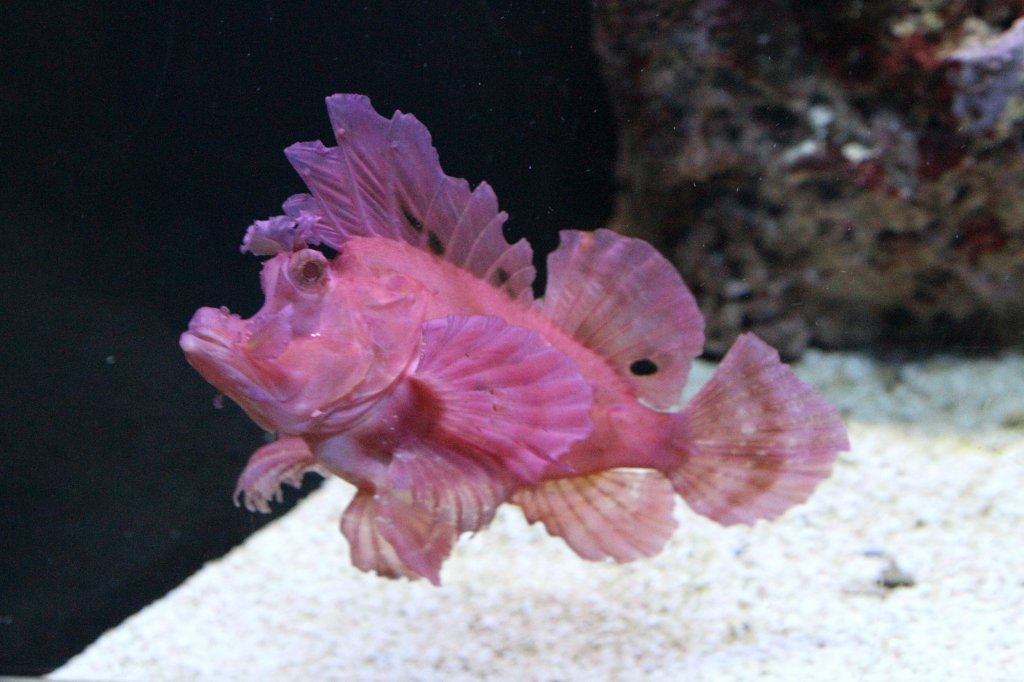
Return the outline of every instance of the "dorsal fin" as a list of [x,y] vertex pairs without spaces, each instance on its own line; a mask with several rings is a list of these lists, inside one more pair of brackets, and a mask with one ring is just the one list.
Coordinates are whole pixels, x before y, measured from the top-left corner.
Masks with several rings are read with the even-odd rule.
[[601,355],[635,387],[638,396],[655,409],[670,409],[678,403],[693,358],[703,352],[703,320],[694,298],[673,266],[648,243],[601,229],[592,233],[569,230],[562,231],[560,245],[548,258],[548,277],[546,293],[539,303],[549,317],[582,344]]
[[284,152],[312,193],[293,196],[283,205],[287,216],[254,223],[247,235],[247,244],[258,243],[266,250],[268,240],[290,249],[291,238],[282,221],[304,242],[340,249],[349,238],[374,236],[408,242],[514,294],[532,298],[531,285],[535,275],[530,245],[523,239],[510,246],[501,231],[508,214],[499,211],[494,191],[484,181],[471,191],[467,180],[445,176],[427,128],[412,115],[396,112],[389,120],[376,113],[366,96],[340,93],[326,99],[337,147],[326,147],[318,141],[293,144]]

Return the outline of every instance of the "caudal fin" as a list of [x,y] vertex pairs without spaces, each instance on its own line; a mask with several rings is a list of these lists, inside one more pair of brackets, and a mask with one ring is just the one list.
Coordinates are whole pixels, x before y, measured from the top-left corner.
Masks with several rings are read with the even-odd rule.
[[846,432],[837,410],[826,402],[816,390],[799,380],[788,366],[780,362],[778,352],[750,333],[739,336],[710,380],[674,420],[673,446],[683,455],[677,467],[665,472],[678,492],[693,510],[722,524],[752,523],[759,519],[774,519],[791,507],[806,500],[821,481],[828,477],[838,452],[849,448]]

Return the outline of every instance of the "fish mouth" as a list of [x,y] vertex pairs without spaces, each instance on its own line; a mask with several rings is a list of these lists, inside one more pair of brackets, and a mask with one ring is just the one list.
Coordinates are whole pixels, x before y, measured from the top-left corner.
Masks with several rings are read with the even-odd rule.
[[263,387],[258,372],[240,345],[246,338],[245,321],[225,308],[207,308],[198,309],[189,324],[188,330],[180,335],[179,344],[189,363],[210,383],[220,391],[242,403],[245,399],[256,401],[266,398],[267,394]]
[[179,343],[188,358],[211,357],[219,356],[224,353],[233,352],[235,344],[244,338],[243,322],[240,317],[229,312],[227,308],[218,309],[205,307],[196,311],[188,325],[188,330],[181,335]]

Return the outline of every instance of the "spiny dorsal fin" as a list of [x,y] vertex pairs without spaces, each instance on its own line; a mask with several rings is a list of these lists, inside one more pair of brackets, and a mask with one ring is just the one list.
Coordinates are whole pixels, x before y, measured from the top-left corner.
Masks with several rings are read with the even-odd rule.
[[546,293],[540,304],[548,316],[582,344],[606,358],[613,367],[634,386],[639,397],[655,409],[669,409],[678,403],[693,358],[703,352],[703,321],[694,298],[673,266],[648,243],[602,229],[592,233],[569,230],[562,231],[560,246],[548,257],[548,280]]
[[[471,191],[467,180],[445,176],[427,128],[412,115],[396,112],[389,120],[376,113],[366,96],[340,93],[326,99],[337,147],[326,147],[318,141],[293,144],[284,153],[310,189],[311,195],[294,195],[283,205],[287,215],[255,223],[248,232],[243,248],[258,253],[291,247],[293,231],[303,242],[340,249],[349,238],[374,236],[408,242],[510,292],[516,298],[532,299],[531,285],[535,275],[530,245],[523,239],[511,245],[505,239],[501,228],[508,215],[499,211],[494,191],[484,181]],[[261,250],[246,247],[258,244]]]

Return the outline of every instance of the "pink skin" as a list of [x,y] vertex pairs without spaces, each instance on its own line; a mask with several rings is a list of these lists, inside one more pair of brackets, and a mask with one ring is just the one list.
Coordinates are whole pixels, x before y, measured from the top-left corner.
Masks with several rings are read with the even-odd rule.
[[[262,278],[268,296],[265,305],[253,318],[245,321],[223,309],[201,308],[180,340],[189,362],[212,384],[241,405],[250,417],[268,431],[305,437],[327,469],[355,484],[372,479],[382,462],[379,456],[352,453],[387,452],[386,442],[382,447],[354,447],[355,441],[365,444],[396,428],[396,422],[414,420],[419,407],[398,379],[409,371],[418,344],[421,321],[451,314],[482,314],[504,307],[504,319],[517,326],[543,330],[546,341],[573,359],[594,390],[594,436],[581,440],[540,478],[549,479],[576,476],[615,467],[657,467],[665,462],[668,415],[650,410],[638,402],[627,383],[596,354],[566,335],[533,307],[510,300],[497,289],[459,269],[402,243],[356,238],[330,263],[314,249],[277,255],[264,263]],[[361,318],[366,302],[354,300],[353,289],[374,301],[394,295],[395,282],[409,292],[409,300],[388,301],[388,308],[416,309],[370,321]],[[369,344],[364,330],[372,325],[389,341],[385,344]],[[376,283],[383,280],[392,285],[383,291]],[[374,358],[363,349],[374,348]]]
[[[572,363],[533,334],[486,316],[453,319],[478,321],[432,328],[439,332],[452,327],[453,356],[422,376],[417,371],[426,337],[424,317],[435,296],[428,288],[397,272],[372,272],[351,258],[340,256],[328,263],[320,253],[307,249],[270,258],[264,266],[262,282],[268,300],[249,321],[210,307],[198,311],[180,341],[187,359],[207,380],[238,403],[262,427],[279,434],[278,440],[256,451],[238,485],[247,507],[265,511],[269,499],[279,496],[279,481],[297,482],[305,470],[329,471],[357,486],[360,492],[342,521],[357,566],[389,576],[424,577],[438,583],[440,566],[460,532],[474,531],[486,525],[515,488],[540,479],[536,456],[556,458],[590,429],[587,410],[591,397]],[[470,401],[494,400],[494,410],[508,409],[512,421],[501,422],[501,413],[483,409],[480,424],[463,433],[448,413],[458,414],[458,375],[447,384],[441,379],[464,355],[485,358],[479,380],[469,380]],[[519,428],[531,409],[515,397],[523,387],[539,400],[567,398],[573,411],[550,419],[528,422],[524,441],[502,439],[502,430]],[[444,337],[434,334],[433,352],[444,354]],[[534,376],[541,366],[552,369],[548,378]],[[488,365],[499,367],[494,378],[486,379]],[[520,340],[501,351],[502,338]],[[487,349],[497,345],[499,354],[489,358]],[[524,348],[525,356],[516,360],[516,351]],[[511,370],[499,366],[509,359]],[[496,427],[487,426],[492,413]]]

